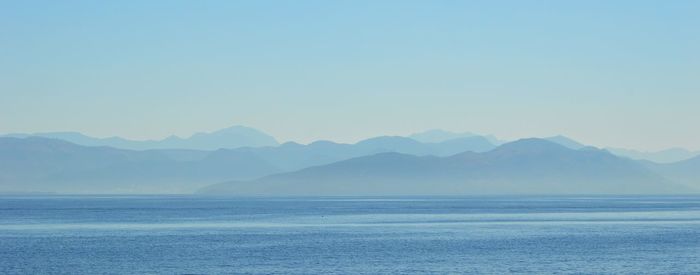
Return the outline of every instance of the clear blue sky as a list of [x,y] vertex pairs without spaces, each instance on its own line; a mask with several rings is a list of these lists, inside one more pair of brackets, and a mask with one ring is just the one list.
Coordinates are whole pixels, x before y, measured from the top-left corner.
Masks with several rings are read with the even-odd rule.
[[160,138],[173,134],[184,136],[237,124],[259,128],[281,139],[305,142],[322,138],[346,142],[382,134],[405,134],[431,128],[494,134],[505,139],[563,134],[594,145],[654,150],[676,146],[700,150],[700,1],[332,1],[4,1],[0,2],[0,133],[76,130],[94,136],[120,136],[137,139]]

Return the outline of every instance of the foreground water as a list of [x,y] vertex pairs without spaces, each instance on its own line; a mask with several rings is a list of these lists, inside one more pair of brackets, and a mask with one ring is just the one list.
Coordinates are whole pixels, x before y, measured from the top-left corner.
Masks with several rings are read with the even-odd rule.
[[700,273],[700,197],[490,197],[430,198],[299,198],[273,199],[184,197],[170,196],[28,196],[0,197],[0,274],[191,273],[424,273],[680,273]]

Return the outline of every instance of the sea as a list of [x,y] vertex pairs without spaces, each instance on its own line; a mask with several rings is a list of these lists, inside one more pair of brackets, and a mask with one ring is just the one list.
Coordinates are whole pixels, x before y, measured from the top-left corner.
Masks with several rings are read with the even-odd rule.
[[700,274],[700,196],[484,196],[462,197],[212,197],[161,195],[126,196],[0,195],[0,274],[510,274]]

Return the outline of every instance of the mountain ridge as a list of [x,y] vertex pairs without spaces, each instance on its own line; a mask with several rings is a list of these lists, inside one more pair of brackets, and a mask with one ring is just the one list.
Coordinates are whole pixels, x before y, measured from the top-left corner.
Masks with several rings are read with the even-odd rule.
[[[530,183],[563,181],[579,182],[590,181],[611,182],[615,175],[624,182],[636,177],[641,183],[664,182],[700,188],[700,157],[676,163],[662,164],[619,157],[602,148],[586,147],[575,150],[545,139],[523,139],[496,147],[481,136],[460,138],[437,143],[421,143],[409,138],[396,136],[385,136],[365,140],[354,144],[345,144],[328,141],[317,141],[306,145],[290,142],[274,147],[248,147],[207,151],[186,149],[127,150],[103,146],[83,146],[60,140],[37,137],[17,138],[0,138],[0,192],[18,191],[23,192],[86,192],[90,190],[107,192],[188,192],[198,187],[232,180],[251,181],[275,174],[288,174],[311,168],[316,172],[321,167],[331,165],[336,168],[338,163],[355,164],[377,154],[385,158],[393,156],[398,164],[373,160],[372,165],[360,171],[366,175],[371,172],[388,182],[400,179],[409,182],[438,180],[453,186],[452,192],[461,192],[457,180],[495,184],[501,184],[501,188],[523,192],[522,186],[509,184],[515,181],[525,181]],[[355,175],[358,171],[334,170],[339,175]],[[414,175],[403,178],[383,173],[405,171],[401,175]],[[628,171],[624,177],[615,171]],[[568,173],[557,177],[557,170]],[[553,189],[563,190],[561,186],[551,185]],[[576,167],[590,169],[577,171]]]
[[280,169],[252,154],[226,154],[227,150],[207,151],[173,150],[147,150],[141,151],[122,149],[104,146],[83,146],[61,140],[36,137],[22,138],[0,137],[0,191],[91,193],[188,193],[200,186],[234,178],[239,179],[251,179],[281,171]]
[[231,149],[245,147],[254,147],[275,146],[280,145],[275,138],[263,132],[253,128],[244,126],[237,125],[210,132],[203,132],[195,133],[189,137],[183,138],[172,135],[163,139],[157,140],[132,140],[119,137],[97,138],[88,136],[78,132],[53,132],[26,134],[19,133],[3,135],[2,137],[14,137],[18,138],[29,137],[39,137],[57,139],[71,142],[79,145],[90,146],[108,146],[116,148],[134,150],[171,149],[181,149],[202,150]]
[[661,177],[637,162],[621,158],[602,150],[574,150],[543,139],[522,139],[483,153],[466,152],[446,157],[418,156],[396,153],[383,153],[355,158],[326,165],[307,168],[295,172],[276,174],[252,181],[220,183],[201,189],[200,193],[209,193],[247,195],[424,195],[475,194],[530,194],[539,193],[576,194],[609,194],[662,193],[684,192],[690,189]]
[[[315,146],[319,142],[326,144],[345,144],[324,140],[315,141],[308,144],[301,144],[294,142],[287,142],[280,144],[275,138],[256,129],[244,126],[233,126],[206,133],[195,133],[186,138],[182,138],[174,135],[158,140],[132,140],[119,137],[96,138],[77,132],[54,132],[27,134],[7,134],[0,137],[42,137],[59,139],[86,146],[108,146],[121,149],[140,150],[173,149],[198,150],[235,149],[249,147],[257,148],[264,147],[279,147],[283,145]],[[433,129],[404,136],[379,136],[362,140],[356,143],[367,143],[375,139],[392,138],[408,138],[426,144],[443,144],[443,148],[453,143],[453,149],[427,149],[421,144],[415,144],[414,148],[408,150],[404,147],[400,152],[410,152],[416,154],[432,154],[445,155],[453,152],[459,148],[466,148],[473,151],[486,151],[508,142],[500,140],[492,135],[480,135],[467,132],[454,132],[438,129]],[[700,155],[699,151],[693,151],[682,148],[674,148],[658,151],[643,151],[610,147],[604,148],[618,156],[639,160],[647,160],[659,163],[671,163],[689,159],[696,156]],[[572,149],[581,149],[588,146],[564,135],[557,135],[543,138]],[[378,149],[376,153],[398,149],[396,143],[393,148],[385,150]],[[416,152],[419,147],[423,147],[423,152]],[[472,144],[466,144],[468,140]],[[456,145],[460,142],[464,144]]]

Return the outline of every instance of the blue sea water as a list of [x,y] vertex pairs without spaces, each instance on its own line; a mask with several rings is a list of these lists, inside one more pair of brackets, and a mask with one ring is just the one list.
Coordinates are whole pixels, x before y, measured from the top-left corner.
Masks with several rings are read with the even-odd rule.
[[252,273],[271,274],[314,274],[481,273],[492,274],[517,273],[700,273],[700,197],[490,197],[366,198],[234,198],[177,196],[0,196],[0,274],[182,274]]

